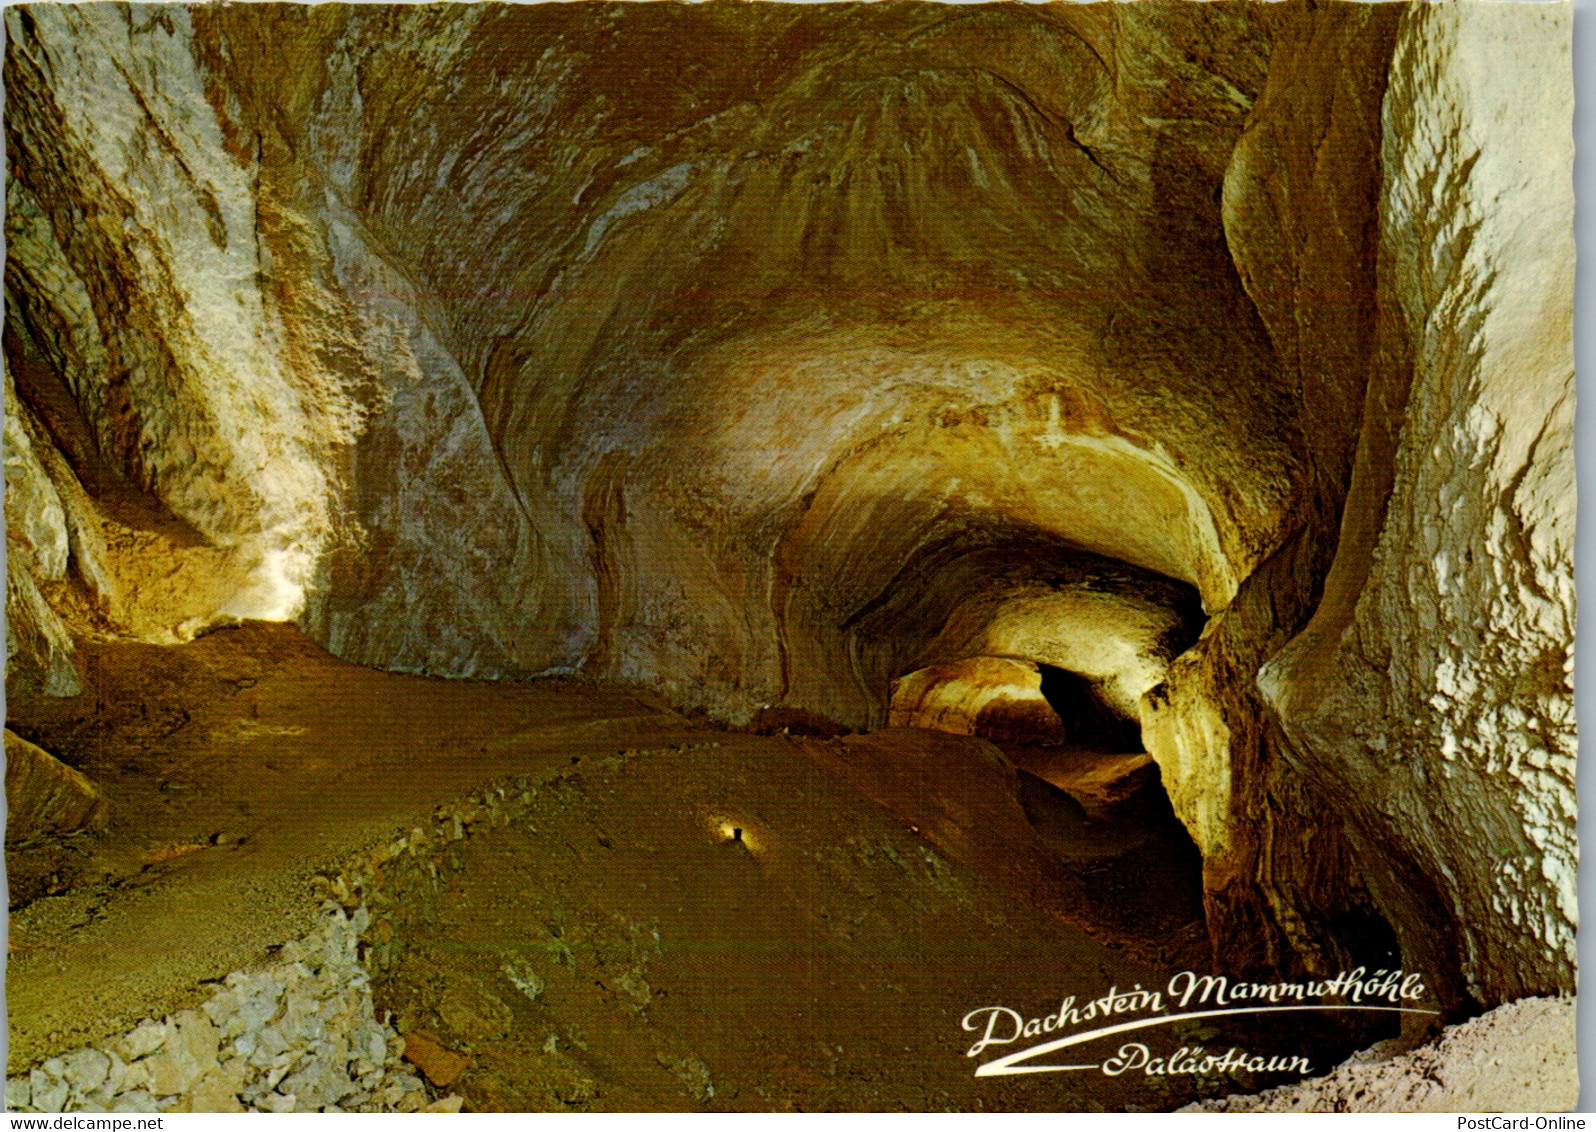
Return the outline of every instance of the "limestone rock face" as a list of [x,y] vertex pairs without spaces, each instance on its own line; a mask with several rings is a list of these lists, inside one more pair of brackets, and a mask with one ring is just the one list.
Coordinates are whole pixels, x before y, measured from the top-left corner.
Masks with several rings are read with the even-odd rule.
[[46,472],[26,418],[14,395],[8,372],[6,384],[5,451],[7,554],[7,656],[16,658],[15,670],[27,673],[51,695],[74,696],[82,689],[70,632],[39,589],[65,579],[70,556],[67,515],[54,481]]
[[1296,404],[1311,477],[1298,523],[1278,553],[1243,583],[1230,606],[1211,618],[1199,642],[1170,665],[1165,681],[1143,700],[1143,732],[1173,802],[1203,852],[1211,931],[1235,964],[1275,967],[1293,953],[1314,970],[1332,970],[1354,959],[1325,924],[1367,920],[1367,897],[1345,881],[1355,870],[1339,826],[1284,757],[1282,736],[1269,720],[1255,681],[1259,665],[1288,641],[1311,615],[1332,556],[1358,428],[1383,428],[1402,411],[1398,403],[1360,420],[1358,411],[1374,356],[1376,303],[1371,274],[1379,243],[1380,112],[1401,7],[1348,4],[1319,6],[1280,27],[1267,78],[1226,168],[1222,202],[1227,244],[1279,357],[1280,380]]
[[8,184],[7,296],[21,356],[40,364],[17,366],[18,390],[41,416],[59,405],[60,447],[82,463],[86,488],[126,488],[222,555],[195,567],[196,575],[222,576],[193,607],[177,599],[162,630],[180,638],[186,622],[230,617],[291,618],[327,527],[329,446],[338,438],[334,396],[285,364],[261,287],[255,183],[249,168],[228,153],[186,33],[186,12],[42,9],[17,19],[18,39],[7,63],[18,96],[7,131],[16,162],[31,171]]
[[[874,640],[856,621],[920,559],[958,560],[1018,531],[1191,583],[1215,611],[1274,544],[1300,490],[1291,407],[1270,383],[1271,356],[1215,225],[1219,179],[1265,67],[1269,36],[1251,7],[1048,10],[642,8],[597,6],[432,10],[33,9],[14,18],[16,196],[34,202],[13,226],[19,333],[85,409],[94,453],[220,551],[206,605],[169,628],[233,616],[296,617],[338,653],[368,663],[455,675],[570,669],[650,681],[737,719],[778,700],[855,724],[884,721],[889,681],[925,639]],[[967,595],[949,587],[922,639]],[[724,47],[708,63],[689,45],[708,36]],[[109,299],[112,275],[133,308],[124,316]],[[68,224],[74,207],[108,223]]]
[[1568,9],[1461,5],[1413,8],[1404,14],[1384,110],[1381,288],[1387,304],[1381,335],[1407,346],[1406,365],[1394,345],[1373,375],[1365,417],[1378,424],[1381,401],[1407,403],[1400,430],[1366,426],[1336,562],[1319,611],[1303,635],[1264,668],[1259,681],[1291,739],[1294,765],[1353,813],[1357,840],[1373,863],[1368,874],[1411,954],[1460,964],[1472,994],[1490,1002],[1571,986],[1577,918],[1572,670],[1574,470],[1571,448],[1574,399],[1571,323],[1573,275]]
[[7,729],[4,733],[6,805],[6,842],[22,842],[43,835],[72,833],[102,825],[107,815],[107,802],[101,789],[86,776],[61,762],[52,755]]
[[241,617],[296,621],[340,657],[404,671],[503,678],[566,671],[643,683],[736,724],[776,711],[838,730],[887,724],[895,680],[972,660],[1073,673],[1141,734],[1205,862],[1210,934],[1235,967],[1332,969],[1355,954],[1361,922],[1443,925],[1402,945],[1459,1004],[1567,986],[1572,922],[1571,526],[1567,11],[1495,5],[1148,3],[1108,5],[767,4],[18,6],[7,9],[6,438],[10,674],[56,696],[78,691],[73,641],[98,634],[173,643]]

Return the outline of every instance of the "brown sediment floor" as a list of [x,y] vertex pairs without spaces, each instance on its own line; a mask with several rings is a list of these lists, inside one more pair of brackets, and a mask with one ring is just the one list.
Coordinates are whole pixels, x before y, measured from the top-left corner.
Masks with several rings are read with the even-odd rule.
[[[524,818],[505,830],[461,842],[439,891],[399,900],[394,933],[408,944],[377,980],[378,999],[399,1012],[399,1029],[422,1029],[473,1059],[457,1087],[472,1108],[652,1110],[685,1108],[779,1110],[1164,1108],[1193,1093],[1191,1084],[1081,1072],[977,1080],[960,1020],[979,1006],[1005,1005],[1037,1017],[1056,1008],[1062,996],[1161,984],[1159,968],[1049,911],[1073,892],[1068,870],[1053,872],[1018,854],[1029,832],[1013,798],[974,789],[992,770],[978,765],[957,778],[947,758],[927,790],[896,790],[897,769],[868,742],[775,741],[729,735],[714,746],[601,761],[545,786]],[[965,747],[949,741],[927,761]]]
[[[907,729],[830,740],[727,732],[693,724],[644,693],[570,679],[497,684],[376,673],[334,660],[289,627],[250,624],[175,649],[112,643],[85,647],[86,692],[72,701],[13,697],[8,725],[100,781],[112,803],[109,830],[11,850],[10,1071],[201,1000],[207,981],[258,962],[309,927],[318,907],[312,878],[491,780],[512,776],[535,785],[526,813],[504,828],[479,830],[444,850],[437,879],[394,893],[373,927],[376,1000],[407,1032],[423,1031],[470,1060],[452,1087],[476,1109],[1162,1109],[1257,1082],[1197,1082],[1083,1072],[975,1079],[962,1017],[992,1004],[1040,1017],[1070,993],[1085,1001],[1113,987],[1161,986],[1174,969],[1208,964],[1195,856],[1155,787],[1116,801],[1082,760],[1080,799],[1025,772],[984,742]],[[1224,1035],[1168,1033],[1156,1041],[1226,1040]]]
[[288,626],[246,625],[174,649],[128,643],[85,646],[86,691],[71,699],[8,697],[8,726],[98,780],[111,802],[109,830],[6,855],[12,908],[7,975],[11,1073],[39,1058],[130,1027],[142,1017],[194,1005],[209,992],[199,984],[259,960],[273,947],[309,929],[317,908],[310,877],[493,774],[538,768],[586,751],[614,749],[612,734],[665,736],[687,723],[622,691],[565,681],[504,685],[398,676],[339,663]]

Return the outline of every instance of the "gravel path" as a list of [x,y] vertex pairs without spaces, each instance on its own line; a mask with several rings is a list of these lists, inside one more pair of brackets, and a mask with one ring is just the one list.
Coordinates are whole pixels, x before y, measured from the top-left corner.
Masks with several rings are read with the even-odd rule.
[[1354,1056],[1327,1075],[1250,1096],[1234,1096],[1190,1106],[1182,1111],[1257,1112],[1562,1112],[1576,1109],[1580,1089],[1575,1056],[1575,1003],[1572,997],[1521,999],[1446,1030],[1439,1041],[1396,1055],[1378,1046]]

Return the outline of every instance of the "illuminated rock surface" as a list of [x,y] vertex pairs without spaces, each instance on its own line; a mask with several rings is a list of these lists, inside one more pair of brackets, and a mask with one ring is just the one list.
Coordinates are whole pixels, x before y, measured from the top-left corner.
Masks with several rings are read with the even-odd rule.
[[1446,1031],[1439,1040],[1406,1052],[1378,1049],[1361,1052],[1326,1075],[1252,1096],[1237,1096],[1193,1106],[1191,1111],[1261,1112],[1513,1112],[1524,1111],[1577,1112],[1580,1090],[1575,1059],[1575,1013],[1572,998],[1529,998],[1508,1004]]

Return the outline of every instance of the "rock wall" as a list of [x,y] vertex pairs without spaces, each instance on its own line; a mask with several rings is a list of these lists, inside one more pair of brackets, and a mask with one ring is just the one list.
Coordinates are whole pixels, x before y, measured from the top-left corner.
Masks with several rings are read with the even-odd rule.
[[[87,492],[130,495],[195,541],[221,552],[191,572],[204,596],[162,591],[156,609],[130,613],[128,619],[148,637],[176,639],[219,617],[289,618],[301,611],[303,587],[327,537],[330,449],[339,439],[335,390],[317,386],[320,375],[295,372],[275,347],[279,331],[258,284],[257,187],[251,169],[231,156],[205,98],[205,80],[187,34],[187,12],[42,9],[15,15],[7,58],[9,155],[7,284],[8,332],[17,338],[15,388],[54,439]],[[101,571],[85,545],[79,566],[86,576]]]
[[54,481],[75,498],[74,523],[106,531],[105,545],[74,550],[74,566],[86,578],[110,576],[122,585],[89,587],[109,627],[150,640],[177,641],[213,624],[244,618],[301,619],[347,655],[396,667],[466,674],[512,671],[524,589],[481,574],[517,570],[529,542],[469,392],[407,306],[402,281],[364,249],[357,227],[335,210],[311,220],[285,207],[283,190],[262,171],[280,164],[273,134],[249,133],[224,110],[239,103],[212,66],[186,8],[44,7],[17,12],[9,26],[7,331],[21,419],[36,418],[62,455]]
[[[872,608],[912,581],[931,591],[959,559],[1022,539],[1103,555],[1192,584],[1215,611],[1274,544],[1300,491],[1291,406],[1272,389],[1272,359],[1215,224],[1218,181],[1265,65],[1269,38],[1253,8],[1058,9],[534,7],[495,9],[25,9],[13,18],[15,195],[32,203],[13,226],[18,325],[94,427],[84,450],[223,553],[174,634],[229,616],[296,617],[340,656],[444,675],[572,670],[649,682],[736,719],[777,701],[855,724],[884,722],[890,680],[933,638],[971,579],[937,592],[918,626],[863,626]],[[712,63],[686,59],[706,36],[724,46]]]
[[1290,738],[1291,763],[1352,819],[1363,870],[1413,961],[1461,970],[1468,992],[1488,1004],[1572,987],[1577,918],[1572,670],[1574,517],[1572,303],[1574,272],[1569,9],[1457,4],[1404,12],[1383,113],[1381,224],[1382,363],[1374,373],[1340,546],[1320,609],[1305,632],[1262,670],[1260,684]]
[[1401,7],[1332,3],[1281,21],[1264,86],[1230,158],[1223,185],[1222,216],[1228,247],[1279,360],[1281,381],[1295,405],[1308,484],[1289,539],[1241,587],[1232,605],[1211,618],[1200,641],[1171,664],[1166,679],[1143,700],[1143,732],[1173,802],[1203,853],[1210,926],[1219,952],[1236,968],[1278,969],[1298,964],[1325,974],[1352,961],[1383,965],[1385,940],[1361,885],[1338,811],[1326,808],[1284,756],[1283,737],[1269,719],[1255,682],[1258,667],[1309,620],[1333,554],[1357,432],[1389,419],[1359,413],[1374,353],[1376,305],[1370,270],[1379,245],[1380,109]]

